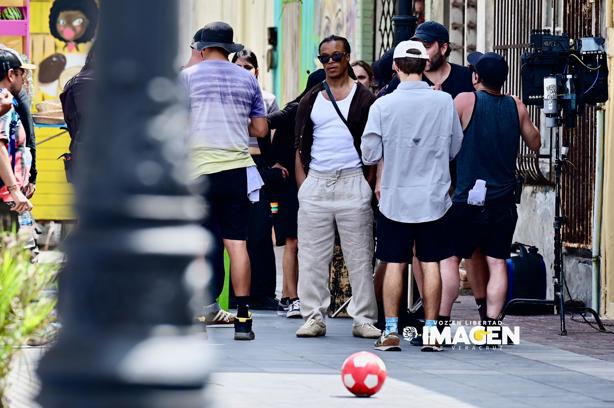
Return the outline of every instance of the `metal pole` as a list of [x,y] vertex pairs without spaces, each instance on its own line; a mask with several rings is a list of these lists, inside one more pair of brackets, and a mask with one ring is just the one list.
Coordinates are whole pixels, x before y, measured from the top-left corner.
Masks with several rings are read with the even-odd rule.
[[562,230],[565,220],[561,213],[562,167],[564,163],[566,152],[562,152],[560,133],[560,129],[561,123],[559,122],[555,130],[555,210],[554,233],[554,291],[555,305],[557,306],[560,319],[560,335],[567,335],[565,320],[565,279],[563,267]]
[[593,208],[592,250],[592,285],[591,308],[598,312],[600,309],[600,288],[601,266],[601,244],[602,222],[602,209],[604,173],[604,158],[605,114],[602,106],[598,104],[596,113],[597,119],[597,125],[596,134],[597,132],[595,175],[595,188]]
[[398,4],[399,4],[398,14],[393,17],[394,31],[394,47],[401,41],[409,40],[414,34],[417,22],[417,18],[412,15],[412,0],[399,0]]
[[206,248],[207,235],[198,224],[203,214],[201,201],[189,193],[184,174],[177,164],[185,164],[186,115],[175,80],[178,30],[178,0],[107,0],[101,2],[101,18],[96,55],[96,81],[92,114],[76,186],[77,229],[67,244],[67,264],[60,277],[59,313],[63,328],[57,343],[43,358],[38,369],[42,387],[38,400],[44,407],[202,407],[204,382],[210,365],[204,340],[205,334],[193,326],[193,308],[203,296],[207,273],[202,256]]

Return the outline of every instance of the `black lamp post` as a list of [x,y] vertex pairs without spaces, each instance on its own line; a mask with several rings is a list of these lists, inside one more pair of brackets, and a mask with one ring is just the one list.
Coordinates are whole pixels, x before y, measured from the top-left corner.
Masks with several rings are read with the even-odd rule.
[[185,164],[186,124],[187,117],[175,79],[178,31],[178,0],[101,0],[101,17],[95,61],[97,79],[94,92],[92,118],[81,159],[76,187],[77,229],[67,244],[67,264],[60,277],[59,312],[63,328],[57,343],[42,359],[38,370],[43,386],[38,401],[45,407],[203,407],[203,385],[210,367],[203,332],[193,326],[193,309],[203,297],[207,271],[202,256],[206,250],[207,236],[198,224],[203,214],[202,201],[190,194],[184,174],[177,164]]
[[394,47],[401,41],[409,40],[414,34],[417,22],[417,18],[412,15],[412,0],[398,0],[398,14],[393,17],[394,31]]

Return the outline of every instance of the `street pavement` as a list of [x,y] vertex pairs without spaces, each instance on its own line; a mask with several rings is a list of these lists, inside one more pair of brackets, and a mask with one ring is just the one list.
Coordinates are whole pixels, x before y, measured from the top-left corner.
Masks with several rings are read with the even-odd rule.
[[208,328],[209,345],[214,355],[219,356],[216,368],[206,391],[216,407],[367,407],[407,407],[413,405],[435,407],[595,407],[614,407],[614,362],[607,361],[563,350],[556,347],[523,341],[518,345],[504,347],[503,350],[446,350],[440,353],[422,353],[419,348],[404,342],[402,352],[376,352],[386,363],[388,378],[381,391],[371,398],[355,398],[343,386],[340,375],[340,368],[346,357],[355,352],[364,350],[373,351],[373,341],[351,337],[351,319],[327,319],[327,336],[322,338],[304,339],[296,338],[294,333],[301,321],[277,316],[274,312],[257,312],[254,319],[255,341],[247,343],[232,341],[232,328]]
[[[317,408],[338,407],[406,407],[413,406],[442,407],[562,407],[587,408],[614,407],[614,334],[598,334],[576,317],[567,319],[569,336],[563,337],[558,334],[559,319],[555,316],[508,316],[504,322],[511,326],[520,326],[520,344],[506,347],[502,350],[446,350],[440,353],[423,353],[403,340],[401,352],[377,352],[373,350],[373,340],[353,338],[351,334],[352,319],[340,318],[327,320],[327,334],[324,338],[300,339],[295,337],[295,331],[303,321],[277,316],[276,312],[254,311],[255,342],[235,342],[232,328],[209,328],[206,345],[216,361],[206,389],[207,407],[224,408],[247,407],[287,408],[313,407]],[[381,391],[371,398],[355,398],[343,387],[340,374],[342,362],[352,353],[365,350],[375,352],[386,362],[388,378]],[[12,408],[39,407],[32,401],[39,387],[34,371],[44,348],[24,348],[13,371],[9,393]],[[454,307],[453,320],[472,320],[477,318],[475,304],[470,296],[462,296]],[[281,288],[281,267],[278,266],[278,288]],[[278,247],[275,254],[280,262],[282,253]],[[609,330],[613,330],[612,322],[607,322]]]

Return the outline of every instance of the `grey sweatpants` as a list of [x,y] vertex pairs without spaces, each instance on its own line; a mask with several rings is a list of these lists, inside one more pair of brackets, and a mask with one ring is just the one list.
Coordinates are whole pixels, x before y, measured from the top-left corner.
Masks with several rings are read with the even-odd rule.
[[373,215],[371,207],[372,190],[362,174],[362,168],[325,173],[311,170],[298,192],[299,207],[298,218],[298,253],[299,269],[298,294],[301,301],[301,314],[305,319],[314,318],[323,320],[330,303],[330,293],[328,287],[329,265],[332,258],[334,246],[334,225],[336,221],[352,291],[352,299],[348,307],[348,313],[353,317],[356,324],[377,322],[377,308],[372,277],[373,270],[372,261],[374,248],[373,235]]

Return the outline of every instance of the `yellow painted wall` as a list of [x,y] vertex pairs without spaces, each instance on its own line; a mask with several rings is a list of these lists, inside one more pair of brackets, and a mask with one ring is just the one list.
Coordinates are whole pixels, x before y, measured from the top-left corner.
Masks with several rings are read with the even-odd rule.
[[[71,186],[66,182],[62,159],[57,158],[62,154],[68,151],[70,140],[69,134],[57,128],[40,128],[36,127],[37,141],[37,166],[38,170],[37,191],[32,200],[34,206],[33,215],[38,221],[47,220],[59,221],[73,219],[72,202],[73,198]],[[47,57],[57,52],[64,53],[64,44],[53,38],[49,33],[49,12],[52,4],[52,0],[32,0],[31,5],[31,58],[34,64],[38,64]],[[53,95],[43,92],[34,74],[34,84],[35,90],[34,105],[42,100],[51,100],[58,99],[58,95]],[[88,47],[80,44],[80,53],[87,54]],[[57,83],[59,91],[64,84]],[[59,137],[53,137],[61,133],[64,133]]]
[[38,170],[37,191],[32,200],[34,208],[33,215],[37,221],[48,220],[62,221],[72,219],[72,201],[73,197],[71,187],[66,181],[62,160],[56,159],[62,154],[68,151],[70,139],[67,133],[59,137],[53,137],[63,131],[53,128],[36,128],[37,143],[37,164]]
[[606,116],[605,147],[604,152],[605,160],[603,217],[602,240],[601,298],[601,313],[610,318],[614,318],[614,80],[613,76],[614,68],[614,9],[612,0],[608,0],[606,8],[606,17],[608,48],[609,86],[609,100],[606,105]]

